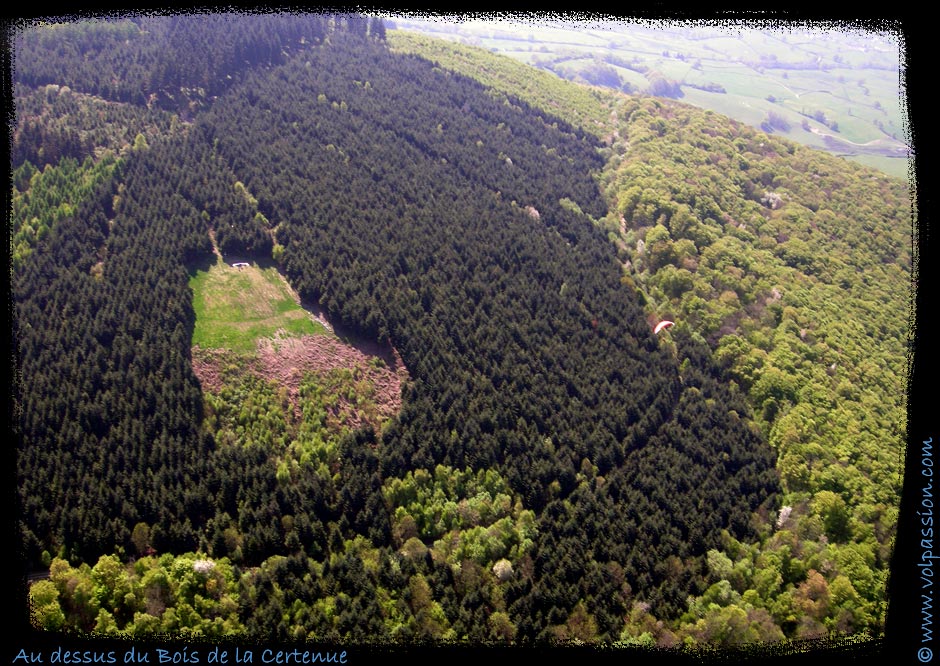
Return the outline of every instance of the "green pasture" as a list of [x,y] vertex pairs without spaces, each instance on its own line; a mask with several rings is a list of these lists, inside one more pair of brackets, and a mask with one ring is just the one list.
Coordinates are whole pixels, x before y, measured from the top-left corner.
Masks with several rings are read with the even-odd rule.
[[192,344],[205,348],[222,348],[245,352],[254,350],[258,339],[277,335],[296,336],[327,333],[326,329],[312,318],[299,304],[285,281],[275,268],[260,268],[254,264],[239,269],[219,261],[207,270],[199,270],[190,278],[196,321]]

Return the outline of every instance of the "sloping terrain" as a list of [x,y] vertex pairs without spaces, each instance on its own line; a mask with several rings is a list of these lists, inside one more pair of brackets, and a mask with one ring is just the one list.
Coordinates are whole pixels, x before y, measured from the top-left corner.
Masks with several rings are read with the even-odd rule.
[[[604,101],[611,120],[609,156],[601,180],[610,211],[602,223],[623,262],[623,283],[642,290],[651,326],[666,317],[706,338],[717,363],[729,372],[729,380],[747,392],[756,426],[766,434],[775,451],[784,494],[775,537],[751,544],[727,543],[709,561],[711,587],[682,621],[698,638],[717,631],[722,641],[751,640],[756,625],[722,633],[716,628],[766,608],[789,635],[813,636],[835,629],[841,632],[880,631],[885,619],[887,578],[897,525],[906,427],[906,361],[915,223],[908,189],[899,181],[678,102],[610,94]],[[532,89],[528,68],[491,52],[457,45],[452,54],[441,42],[396,32],[391,43],[508,90],[519,89],[534,106],[553,109],[571,122],[584,122],[583,98],[564,89],[573,84],[557,81],[546,91]],[[637,607],[623,634],[627,640],[673,642],[675,635]],[[838,599],[816,606],[810,618],[793,609],[831,586]],[[807,569],[780,566],[794,551]],[[473,67],[476,54],[485,67]]]
[[204,391],[219,393],[226,384],[226,370],[235,361],[243,370],[285,389],[293,410],[298,413],[301,409],[301,384],[308,375],[326,376],[337,371],[348,378],[348,385],[359,385],[359,393],[367,395],[372,405],[364,414],[357,409],[358,401],[346,397],[350,388],[336,387],[338,397],[335,409],[331,415],[336,430],[343,428],[354,430],[363,427],[367,422],[378,432],[385,422],[397,414],[402,404],[402,388],[409,376],[399,356],[394,367],[388,367],[380,357],[365,354],[354,346],[331,336],[319,335],[303,335],[280,338],[264,338],[257,340],[257,353],[248,359],[235,357],[223,350],[193,349],[193,369]]
[[[41,622],[100,630],[239,632],[296,639],[435,638],[737,642],[879,626],[877,599],[892,519],[883,509],[877,533],[864,533],[863,519],[880,505],[846,503],[868,474],[808,476],[809,489],[792,486],[806,459],[767,444],[784,415],[822,406],[819,394],[794,390],[785,352],[804,315],[796,274],[758,275],[736,291],[711,270],[747,278],[763,264],[737,261],[748,244],[779,243],[781,260],[828,278],[852,280],[847,268],[829,276],[812,251],[824,242],[787,243],[801,226],[795,217],[763,216],[757,182],[783,199],[797,195],[760,160],[759,136],[737,131],[705,154],[721,166],[713,193],[676,165],[699,155],[677,140],[669,179],[654,180],[636,156],[658,157],[676,127],[701,146],[727,131],[714,116],[693,118],[654,101],[612,103],[624,124],[593,134],[599,115],[585,112],[582,127],[418,57],[388,51],[381,23],[356,17],[274,18],[220,23],[214,18],[97,27],[96,49],[85,51],[101,72],[137,47],[156,102],[193,119],[187,130],[134,143],[113,174],[40,238],[14,281],[21,368],[19,472],[26,549],[32,561],[53,563]],[[252,333],[241,351],[191,347],[207,319],[191,281],[214,257],[210,231],[226,255],[277,265],[304,303],[314,303],[337,328],[384,350],[382,361],[310,331]],[[89,68],[65,58],[59,76],[70,88],[138,103],[128,82],[105,89]],[[159,48],[192,43],[201,34],[211,36],[191,72],[170,71]],[[114,567],[129,593],[85,603],[74,591]],[[804,155],[777,141],[776,165],[806,172]],[[28,59],[19,85],[47,85],[48,67]],[[905,269],[887,260],[893,240],[873,250],[890,278]],[[649,318],[674,313],[679,325],[656,336]],[[837,216],[809,218],[822,234],[838,235]],[[792,534],[781,512],[781,490],[794,494]],[[140,554],[137,566],[121,568],[117,549]],[[809,163],[823,185],[833,164]],[[277,311],[275,297],[242,304]],[[791,458],[781,488],[777,454]],[[866,218],[888,226],[892,207]],[[779,328],[780,343],[771,346],[763,327]],[[711,306],[690,298],[715,289]],[[749,355],[764,364],[747,378]],[[82,44],[78,27],[59,34]],[[752,200],[741,204],[730,183]]]

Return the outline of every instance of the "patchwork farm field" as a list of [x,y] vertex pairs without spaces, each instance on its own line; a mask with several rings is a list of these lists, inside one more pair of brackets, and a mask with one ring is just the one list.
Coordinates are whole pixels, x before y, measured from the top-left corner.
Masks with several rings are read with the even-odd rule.
[[741,122],[876,168],[892,176],[905,179],[908,172],[904,103],[901,93],[900,51],[896,39],[887,33],[818,28],[773,31],[733,25],[642,24],[625,21],[586,21],[565,24],[548,21],[445,21],[410,19],[400,21],[403,27],[503,54],[570,80],[623,90],[629,93],[671,97],[733,118]]

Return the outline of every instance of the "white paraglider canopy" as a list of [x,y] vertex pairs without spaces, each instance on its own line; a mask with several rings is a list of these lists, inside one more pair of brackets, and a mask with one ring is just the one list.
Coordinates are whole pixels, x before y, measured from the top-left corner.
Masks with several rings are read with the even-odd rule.
[[654,329],[654,334],[659,334],[663,330],[674,325],[674,322],[666,320],[659,322]]

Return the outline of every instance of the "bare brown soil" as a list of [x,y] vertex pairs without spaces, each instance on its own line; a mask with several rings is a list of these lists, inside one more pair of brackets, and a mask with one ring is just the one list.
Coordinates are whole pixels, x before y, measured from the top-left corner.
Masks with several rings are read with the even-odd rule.
[[197,346],[192,349],[192,367],[204,391],[218,393],[224,385],[222,370],[222,366],[228,353],[226,350],[208,349],[203,349]]
[[[409,375],[398,352],[392,349],[390,354],[371,355],[330,335],[309,335],[300,337],[265,338],[258,341],[257,352],[240,371],[252,373],[285,387],[296,415],[300,414],[299,389],[304,377],[309,373],[324,376],[336,369],[349,369],[352,373],[352,382],[360,399],[355,405],[341,389],[338,394],[338,403],[329,419],[333,427],[358,428],[369,423],[378,434],[384,422],[398,413],[401,407],[402,384],[408,379]],[[193,351],[192,363],[195,372],[204,390],[218,392],[224,385],[227,365],[231,363],[231,352],[224,350],[207,350],[196,347]],[[377,364],[374,359],[383,359]]]

